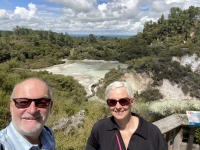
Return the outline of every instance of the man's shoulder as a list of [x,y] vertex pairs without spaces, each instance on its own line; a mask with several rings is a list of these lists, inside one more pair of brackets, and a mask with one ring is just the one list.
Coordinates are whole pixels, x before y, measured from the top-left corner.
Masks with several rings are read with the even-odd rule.
[[9,129],[5,128],[1,130],[0,131],[0,143],[5,140],[5,138],[7,135],[8,130]]
[[3,144],[1,142],[0,144],[0,150],[5,150],[5,148]]
[[45,135],[46,139],[47,137],[51,139],[54,139],[54,134],[51,128],[47,126],[44,126],[41,133],[41,137],[42,139]]
[[44,129],[50,133],[50,135],[54,136],[53,135],[53,132],[49,127],[45,125],[44,128]]
[[54,150],[55,148],[55,141],[53,133],[53,131],[51,130],[52,129],[46,126],[44,126],[40,137],[43,149],[44,148],[45,149],[49,148],[48,149]]
[[0,137],[2,135],[6,132],[6,128],[2,129],[0,131]]
[[8,127],[5,128],[1,130],[0,131],[0,150],[4,150],[6,145],[6,148],[8,146],[8,142],[10,142],[10,140],[8,132]]

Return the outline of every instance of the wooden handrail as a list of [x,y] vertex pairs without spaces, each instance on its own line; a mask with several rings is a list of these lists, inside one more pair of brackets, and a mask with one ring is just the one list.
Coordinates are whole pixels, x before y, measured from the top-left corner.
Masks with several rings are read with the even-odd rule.
[[[189,126],[189,122],[186,114],[174,114],[172,115],[157,121],[152,124],[155,124],[159,128],[162,134],[165,134],[165,138],[168,143],[169,150],[200,150],[200,145],[198,144],[193,144],[195,131],[195,128]],[[182,142],[183,140],[183,131],[185,127],[190,127],[190,134],[188,138],[188,142]]]

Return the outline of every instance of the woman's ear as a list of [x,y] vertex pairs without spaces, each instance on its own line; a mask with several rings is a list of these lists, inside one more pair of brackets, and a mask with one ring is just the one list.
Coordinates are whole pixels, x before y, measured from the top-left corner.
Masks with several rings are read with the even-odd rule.
[[134,105],[135,101],[134,97],[133,99],[132,97],[130,101],[131,105]]

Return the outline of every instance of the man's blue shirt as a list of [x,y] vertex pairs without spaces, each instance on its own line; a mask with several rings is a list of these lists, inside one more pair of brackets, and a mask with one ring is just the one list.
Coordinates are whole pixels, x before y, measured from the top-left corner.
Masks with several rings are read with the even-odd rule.
[[0,144],[2,144],[3,145],[5,150],[56,150],[55,145],[55,141],[53,133],[48,127],[43,127],[42,131],[40,135],[40,138],[42,147],[40,149],[38,145],[34,145],[29,142],[21,135],[16,131],[12,123],[10,123],[10,125],[0,131]]

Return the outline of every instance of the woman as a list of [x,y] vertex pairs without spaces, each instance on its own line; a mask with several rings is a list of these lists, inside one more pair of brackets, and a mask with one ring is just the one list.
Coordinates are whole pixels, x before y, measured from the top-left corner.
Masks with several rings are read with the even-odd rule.
[[112,115],[111,117],[97,121],[93,127],[90,136],[87,141],[86,150],[99,150],[97,149],[106,150],[167,150],[168,148],[167,144],[160,131],[158,127],[145,120],[137,114],[131,112],[131,108],[134,104],[135,101],[133,91],[130,85],[125,82],[116,81],[107,86],[105,93],[106,101]]

